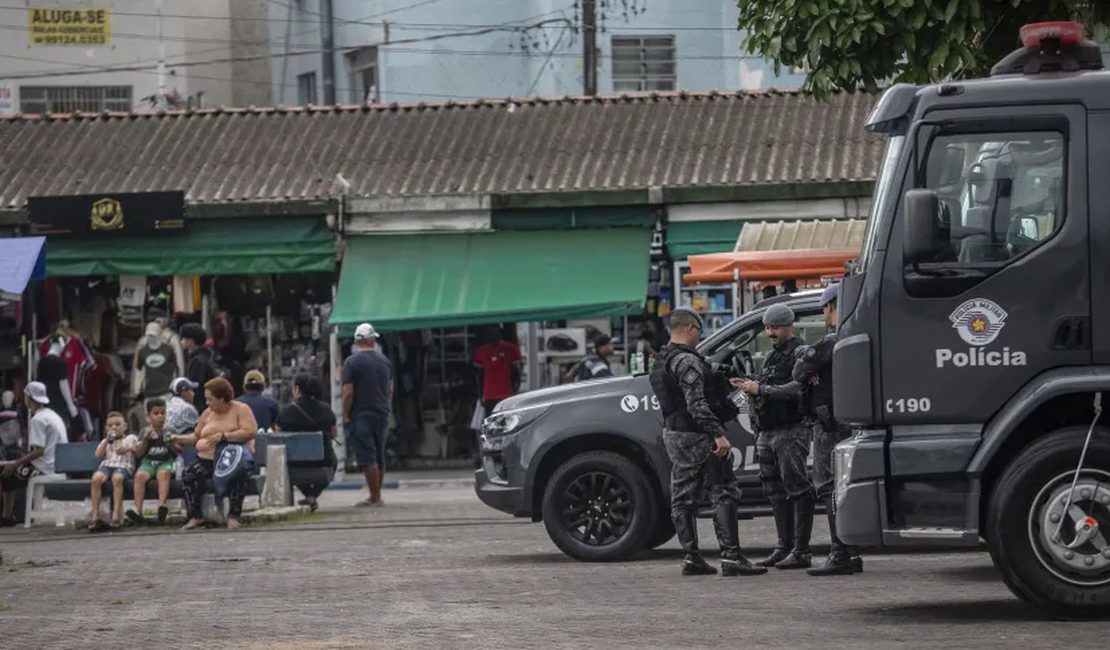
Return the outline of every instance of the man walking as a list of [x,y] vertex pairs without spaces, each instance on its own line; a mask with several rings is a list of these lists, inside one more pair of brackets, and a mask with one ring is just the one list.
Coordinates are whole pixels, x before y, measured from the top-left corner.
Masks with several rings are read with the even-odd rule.
[[801,404],[802,386],[793,379],[796,351],[804,342],[793,333],[795,315],[792,309],[780,303],[769,306],[763,317],[765,332],[774,347],[765,360],[758,381],[749,379],[738,382],[739,387],[754,399],[757,425],[757,452],[760,476],[764,493],[772,505],[779,543],[770,556],[756,563],[761,566],[782,569],[808,568],[811,564],[810,542],[815,505],[812,485],[808,477],[806,462],[810,449],[811,430],[804,425]]
[[371,324],[363,323],[356,328],[355,335],[356,352],[350,356],[344,364],[342,377],[343,389],[343,418],[357,463],[362,468],[370,495],[367,499],[356,505],[378,507],[382,505],[381,492],[385,468],[385,448],[393,391],[393,370],[389,359],[376,348],[378,335]]
[[664,421],[663,441],[672,463],[671,482],[672,521],[684,552],[682,575],[715,575],[717,570],[706,563],[699,551],[696,523],[698,500],[707,484],[715,512],[714,523],[722,560],[721,572],[725,576],[766,574],[766,568],[754,566],[740,551],[737,510],[741,494],[731,465],[731,450],[723,421],[735,417],[737,412],[734,406],[719,399],[720,392],[710,382],[721,381],[713,374],[710,363],[695,350],[703,329],[701,317],[691,309],[682,307],[674,311],[670,318],[670,343],[660,350],[650,377],[652,388],[659,401]]
[[814,442],[814,481],[817,501],[825,504],[830,532],[830,553],[823,566],[808,569],[807,573],[814,576],[847,575],[862,571],[862,561],[855,548],[846,547],[837,536],[834,506],[834,447],[849,436],[849,431],[835,420],[833,409],[832,357],[836,339],[838,283],[825,288],[820,300],[826,324],[832,331],[813,346],[801,348],[801,354],[794,367],[793,377],[806,391],[806,411]]

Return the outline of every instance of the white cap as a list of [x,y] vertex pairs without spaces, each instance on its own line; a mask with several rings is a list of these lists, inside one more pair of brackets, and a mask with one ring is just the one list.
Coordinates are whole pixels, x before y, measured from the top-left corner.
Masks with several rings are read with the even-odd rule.
[[47,405],[50,401],[47,395],[46,386],[40,382],[30,382],[26,387],[25,391],[28,396],[37,403],[43,405]]
[[369,323],[362,323],[356,328],[354,336],[356,341],[362,341],[366,340],[377,339],[379,335],[376,332],[373,326]]
[[162,327],[157,322],[151,321],[146,327],[145,332],[145,336],[160,337],[162,333]]

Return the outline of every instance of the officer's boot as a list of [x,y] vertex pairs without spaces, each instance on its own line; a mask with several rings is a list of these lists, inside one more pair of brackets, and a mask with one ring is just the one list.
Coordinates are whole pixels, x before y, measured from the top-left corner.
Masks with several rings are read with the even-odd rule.
[[715,509],[714,523],[716,535],[721,549],[721,572],[724,577],[731,577],[745,575],[759,575],[767,572],[766,568],[753,565],[740,551],[737,511],[736,504],[729,500],[717,505]]
[[685,512],[673,517],[676,533],[684,552],[682,571],[683,576],[700,575],[715,575],[718,571],[704,561],[699,550],[695,513]]
[[791,569],[810,568],[812,561],[812,554],[809,546],[814,520],[815,501],[812,494],[807,494],[794,502],[795,526],[795,541],[793,549],[785,559],[774,566],[779,569]]
[[853,570],[856,573],[863,573],[863,564],[861,556],[859,554],[858,547],[852,546],[847,547]]
[[773,566],[784,559],[789,555],[794,544],[794,507],[792,502],[787,499],[782,498],[773,505],[774,518],[778,537],[777,545],[770,556],[754,563],[756,566],[765,567]]
[[830,549],[828,558],[822,566],[807,569],[808,574],[814,576],[843,575],[850,575],[854,573],[853,561],[849,554],[848,549],[837,536],[835,514],[831,503],[826,506],[830,532]]

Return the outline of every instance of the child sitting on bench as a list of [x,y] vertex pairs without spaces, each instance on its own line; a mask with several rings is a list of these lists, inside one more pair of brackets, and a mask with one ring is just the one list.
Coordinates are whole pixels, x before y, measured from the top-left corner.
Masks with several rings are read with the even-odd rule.
[[148,425],[141,434],[134,456],[142,460],[134,477],[134,509],[128,510],[126,516],[136,524],[144,524],[143,507],[147,483],[153,478],[157,480],[158,498],[157,516],[159,523],[164,523],[168,515],[167,502],[175,468],[176,454],[167,440],[166,421],[166,402],[160,398],[151,398],[146,405],[146,417]]
[[108,528],[119,529],[124,495],[124,482],[132,476],[135,461],[134,453],[139,441],[135,435],[128,435],[126,420],[121,412],[111,412],[106,419],[106,436],[97,447],[95,454],[97,458],[104,459],[93,476],[91,489],[92,512],[89,527],[90,532],[99,532],[106,528],[100,518],[100,507],[104,482],[111,481],[113,494],[112,518]]

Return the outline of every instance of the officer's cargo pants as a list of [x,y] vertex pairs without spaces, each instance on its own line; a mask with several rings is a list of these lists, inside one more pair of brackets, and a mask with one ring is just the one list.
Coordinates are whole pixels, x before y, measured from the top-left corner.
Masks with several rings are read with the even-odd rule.
[[[672,463],[671,478],[671,503],[672,517],[681,541],[683,534],[683,520],[688,519],[691,524],[699,508],[698,501],[704,489],[708,487],[711,504],[715,510],[727,512],[735,520],[735,510],[740,502],[741,494],[732,466],[731,457],[720,458],[714,455],[715,443],[711,436],[701,433],[666,431],[663,436],[664,444]],[[723,559],[736,559],[739,555],[739,540],[721,539],[729,534],[725,531],[717,529]]]
[[785,499],[795,501],[813,493],[813,486],[808,475],[806,462],[808,458],[813,431],[809,425],[800,424],[789,428],[760,431],[757,437],[757,454],[759,465],[759,473],[764,495],[773,505]]

